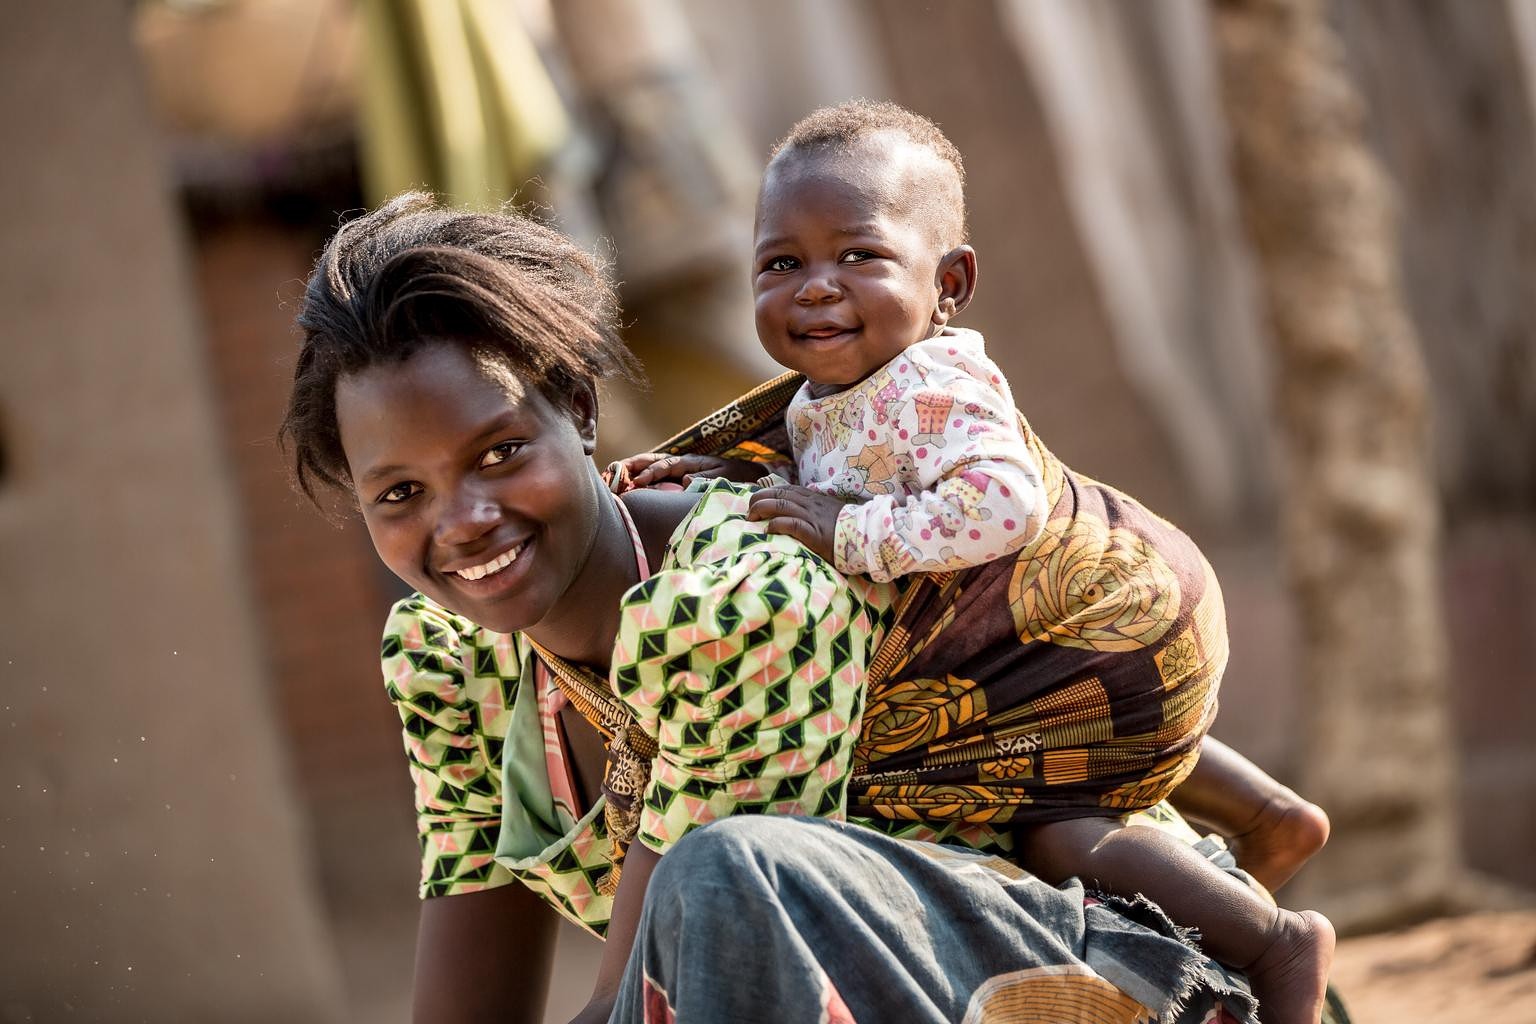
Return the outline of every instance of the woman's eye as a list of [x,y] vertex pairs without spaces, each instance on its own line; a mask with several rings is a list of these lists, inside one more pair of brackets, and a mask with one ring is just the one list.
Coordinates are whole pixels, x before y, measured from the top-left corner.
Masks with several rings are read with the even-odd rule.
[[393,486],[381,493],[377,500],[384,504],[398,504],[407,500],[420,491],[420,486],[413,483],[402,483]]
[[861,263],[871,259],[876,258],[876,254],[867,250],[857,249],[845,253],[842,258],[842,263]]
[[795,258],[786,256],[780,256],[768,260],[764,265],[764,269],[769,271],[780,272],[792,270],[797,268],[799,264]]
[[503,442],[490,448],[481,459],[481,467],[486,468],[500,464],[510,459],[516,452],[521,445],[516,442]]

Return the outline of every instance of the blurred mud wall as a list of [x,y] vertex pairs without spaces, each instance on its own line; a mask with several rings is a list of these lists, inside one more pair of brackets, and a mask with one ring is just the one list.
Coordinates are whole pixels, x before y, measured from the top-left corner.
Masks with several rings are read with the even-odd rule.
[[1450,692],[1459,748],[1462,851],[1470,866],[1536,888],[1536,619],[1536,1],[1520,0],[1462,4],[1415,0],[1353,0],[1330,5],[1352,76],[1368,108],[1367,131],[1394,187],[1404,288],[1426,362],[1447,555],[1441,585],[1451,645]]
[[1348,67],[1370,110],[1367,129],[1395,185],[1402,239],[1402,260],[1409,304],[1423,341],[1437,407],[1435,452],[1452,524],[1492,510],[1529,511],[1536,505],[1536,184],[1536,4],[1526,0],[1469,4],[1414,0],[1351,0],[1332,9],[1350,58]]
[[1332,914],[1346,927],[1387,926],[1452,908],[1462,875],[1454,798],[1457,769],[1447,685],[1447,643],[1440,578],[1441,523],[1429,442],[1429,401],[1423,349],[1408,310],[1399,270],[1397,217],[1381,162],[1365,140],[1366,109],[1348,76],[1342,45],[1327,17],[1324,0],[1223,0],[1213,8],[1222,100],[1231,129],[1234,177],[1273,336],[1276,405],[1286,498],[1279,517],[1282,556],[1300,618],[1302,790],[1329,810],[1338,840],[1317,867]]
[[0,293],[7,313],[0,378],[0,428],[6,457],[0,485],[0,571],[7,593],[0,645],[4,731],[0,911],[8,936],[0,981],[0,1020],[330,1021],[341,1018],[335,955],[318,909],[307,840],[284,750],[274,728],[240,545],[243,524],[222,454],[185,258],[131,43],[125,3],[105,1],[66,9],[44,0],[9,3],[0,32],[0,87],[7,154],[0,167],[6,229],[0,236]]

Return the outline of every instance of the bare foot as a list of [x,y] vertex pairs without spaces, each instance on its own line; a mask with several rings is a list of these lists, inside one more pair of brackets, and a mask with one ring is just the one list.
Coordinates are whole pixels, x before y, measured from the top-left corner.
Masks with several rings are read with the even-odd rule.
[[1313,911],[1294,912],[1281,909],[1276,922],[1275,937],[1260,957],[1245,969],[1259,1002],[1259,1014],[1262,1024],[1318,1024],[1323,1009],[1327,982],[1335,945],[1335,932],[1328,919]]
[[1327,842],[1331,824],[1323,809],[1291,793],[1289,798],[1269,800],[1245,830],[1229,838],[1229,845],[1240,866],[1273,893],[1294,875]]

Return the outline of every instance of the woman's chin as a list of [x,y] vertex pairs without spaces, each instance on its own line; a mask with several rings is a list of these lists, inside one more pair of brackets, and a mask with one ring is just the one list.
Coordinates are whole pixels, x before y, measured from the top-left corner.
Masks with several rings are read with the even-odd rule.
[[491,632],[508,634],[521,632],[537,624],[538,619],[529,615],[519,603],[515,608],[511,604],[491,601],[468,601],[457,595],[444,595],[454,599],[450,601],[436,600],[451,612],[468,619],[476,625]]
[[518,632],[536,624],[541,617],[530,608],[528,580],[519,578],[524,574],[511,572],[515,565],[503,571],[509,578],[488,577],[474,581],[460,579],[440,580],[428,596],[455,614],[469,619],[477,625],[498,633]]

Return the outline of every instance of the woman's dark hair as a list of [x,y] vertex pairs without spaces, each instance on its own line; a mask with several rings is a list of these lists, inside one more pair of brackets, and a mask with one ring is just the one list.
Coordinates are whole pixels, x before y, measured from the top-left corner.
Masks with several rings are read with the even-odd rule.
[[402,361],[426,343],[455,343],[508,368],[563,408],[581,388],[594,392],[599,381],[615,378],[641,383],[640,367],[617,334],[617,301],[596,260],[557,232],[518,214],[461,212],[439,208],[431,195],[408,191],[340,227],[323,250],[308,281],[296,322],[303,335],[288,407],[278,437],[292,457],[297,487],[318,504],[315,483],[346,490],[350,482],[336,417],[335,393],[340,378],[378,364]]

